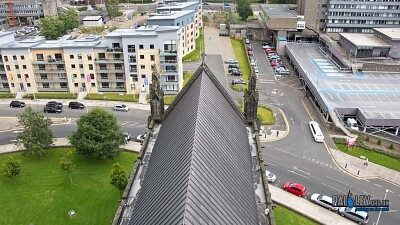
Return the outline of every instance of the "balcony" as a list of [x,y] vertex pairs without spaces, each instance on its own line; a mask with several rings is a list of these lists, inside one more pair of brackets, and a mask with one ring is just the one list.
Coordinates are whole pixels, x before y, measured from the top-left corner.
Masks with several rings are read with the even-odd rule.
[[6,74],[6,71],[4,70],[0,70],[0,74]]
[[63,88],[57,87],[51,87],[47,88],[41,87],[37,87],[38,92],[70,92],[69,88],[67,87]]
[[177,60],[162,60],[161,59],[160,64],[165,66],[166,65],[172,65],[177,66],[178,62]]
[[169,56],[176,56],[177,54],[177,50],[164,50],[166,51],[162,51],[161,50],[160,55]]
[[37,61],[32,61],[32,64],[42,64],[40,65],[47,64],[63,64],[65,63],[63,59],[61,58],[57,58],[55,59],[50,59],[46,60],[42,59],[38,59]]
[[38,74],[41,73],[66,73],[66,70],[65,69],[61,70],[55,69],[34,69],[34,73]]
[[67,78],[66,77],[64,78],[46,78],[36,77],[35,80],[38,83],[43,83],[43,82],[47,83],[62,82],[68,82]]
[[178,70],[166,70],[162,69],[161,71],[161,75],[177,75],[178,74]]
[[99,86],[98,91],[101,92],[119,92],[126,91],[126,87],[102,87],[100,88]]
[[119,47],[120,48],[115,47],[117,48],[107,48],[107,53],[122,53],[123,49]]
[[123,63],[123,58],[116,58],[112,59],[102,58],[95,58],[95,63]]

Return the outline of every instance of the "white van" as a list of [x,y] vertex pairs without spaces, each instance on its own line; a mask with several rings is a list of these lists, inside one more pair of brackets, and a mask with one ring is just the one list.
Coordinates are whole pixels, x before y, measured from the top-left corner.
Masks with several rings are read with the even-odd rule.
[[318,123],[314,121],[310,121],[309,124],[310,129],[315,141],[318,142],[324,142],[324,137],[322,132],[320,128]]
[[353,130],[357,131],[359,130],[356,120],[352,118],[348,118],[347,120],[347,124],[350,129]]

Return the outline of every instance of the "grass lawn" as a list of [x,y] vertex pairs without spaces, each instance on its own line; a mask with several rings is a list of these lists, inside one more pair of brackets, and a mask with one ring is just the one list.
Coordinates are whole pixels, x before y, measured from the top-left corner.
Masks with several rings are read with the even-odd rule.
[[273,114],[273,111],[270,109],[269,108],[260,106],[257,111],[258,111],[257,115],[260,120],[261,124],[266,125],[276,124],[275,123],[275,118]]
[[279,206],[274,209],[275,220],[277,225],[287,225],[291,224],[296,225],[317,225],[319,224],[315,222],[281,205],[277,205]]
[[171,105],[176,96],[177,95],[166,95],[168,96],[164,96],[164,104],[167,105]]
[[[21,160],[21,172],[16,178],[16,183],[7,179],[1,173],[0,180],[0,191],[1,195],[0,202],[0,224],[56,224],[60,225],[65,224],[109,224],[113,219],[119,203],[120,196],[119,191],[109,183],[112,164],[118,162],[127,170],[128,176],[137,157],[135,153],[125,152],[121,153],[119,157],[114,160],[99,161],[95,160],[83,159],[73,151],[73,157],[72,161],[75,166],[72,176],[73,180],[73,184],[71,186],[68,174],[61,169],[59,165],[60,160],[65,151],[72,149],[70,148],[57,148],[50,151],[48,157],[40,161],[27,157],[23,156],[19,153],[14,153],[10,154],[16,159]],[[9,155],[3,153],[0,157],[0,164],[2,165]],[[68,211],[73,209],[78,214],[73,218],[69,218]]]
[[234,84],[236,85],[231,85],[231,88],[236,91],[238,92],[242,92],[246,90],[247,88],[247,83],[246,85],[242,84]]
[[0,93],[0,98],[14,98],[14,95],[11,93]]
[[201,50],[203,50],[205,46],[204,43],[204,32],[202,27],[199,32],[199,37],[195,39],[195,46],[196,44],[195,50],[194,50],[190,53],[183,57],[182,60],[184,62],[189,62],[198,61],[200,58]]
[[400,160],[396,158],[380,153],[362,148],[356,147],[348,147],[342,144],[336,144],[337,148],[341,151],[345,153],[356,157],[365,156],[368,158],[369,162],[372,162],[380,165],[400,172]]
[[[236,17],[240,24],[242,24],[246,21],[243,21],[241,17],[240,17],[238,12],[236,11],[232,12],[232,14]],[[254,15],[247,18],[248,21],[252,20],[256,20],[258,18]]]
[[[69,93],[36,93],[34,94],[35,98],[40,99],[75,99],[77,98],[77,94]],[[25,98],[31,98],[30,94],[26,94],[22,97]]]
[[246,49],[243,41],[241,40],[231,39],[231,43],[234,50],[234,52],[240,68],[243,74],[243,78],[241,78],[247,82],[248,82],[251,71],[250,66],[248,61]]
[[87,100],[104,100],[115,101],[134,102],[138,102],[139,98],[139,94],[131,95],[133,94],[127,94],[119,95],[119,93],[107,93],[99,94],[91,93],[89,97],[89,93],[84,99]]
[[184,72],[183,73],[183,77],[184,79],[183,84],[183,88],[192,76],[193,76],[194,72],[186,71]]

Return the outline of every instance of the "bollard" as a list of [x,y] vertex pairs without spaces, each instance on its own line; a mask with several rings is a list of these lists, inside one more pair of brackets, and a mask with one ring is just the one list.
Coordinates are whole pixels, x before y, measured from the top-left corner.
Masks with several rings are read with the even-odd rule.
[[345,168],[347,168],[347,162],[345,165]]
[[359,169],[357,174],[359,175],[360,171]]

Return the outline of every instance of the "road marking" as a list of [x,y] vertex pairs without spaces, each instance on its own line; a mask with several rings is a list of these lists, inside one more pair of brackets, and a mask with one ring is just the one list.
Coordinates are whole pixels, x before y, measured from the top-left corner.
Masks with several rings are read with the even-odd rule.
[[365,180],[363,181],[370,182],[369,180]]
[[377,186],[381,188],[383,186],[377,185],[379,184],[375,184],[373,185]]
[[267,157],[276,158],[274,159],[279,159],[280,161],[280,158],[270,155]]
[[368,193],[364,191],[362,192],[366,195],[369,195],[374,198],[377,199],[382,199],[378,197]]
[[270,162],[267,162],[267,165],[277,166],[277,165]]
[[328,176],[325,176],[328,178],[335,181],[350,187],[352,187],[352,186],[341,181],[340,181]]
[[312,172],[316,172],[312,170],[301,166],[296,166],[302,168],[302,169]]
[[346,194],[346,192],[344,192],[338,189],[326,184],[322,183],[321,184],[323,185],[330,188],[335,190],[344,194]]
[[313,116],[312,118],[311,114],[305,104],[303,100],[302,101],[303,106],[308,114],[312,121],[314,121]]
[[122,126],[130,122],[124,122],[120,124]]
[[308,177],[303,175],[296,172],[292,170],[287,170],[287,171],[297,175],[303,177],[307,179],[311,179]]
[[136,126],[139,127],[144,127],[148,125],[144,124],[142,125]]
[[13,139],[9,141],[13,142],[17,142],[17,140],[15,139]]
[[139,122],[136,122],[130,125],[127,126],[131,127],[137,125]]
[[386,211],[389,212],[397,212],[397,210],[388,210],[390,211]]
[[310,175],[310,173],[299,169],[295,166],[293,166],[293,169],[297,170],[304,173],[308,175]]

